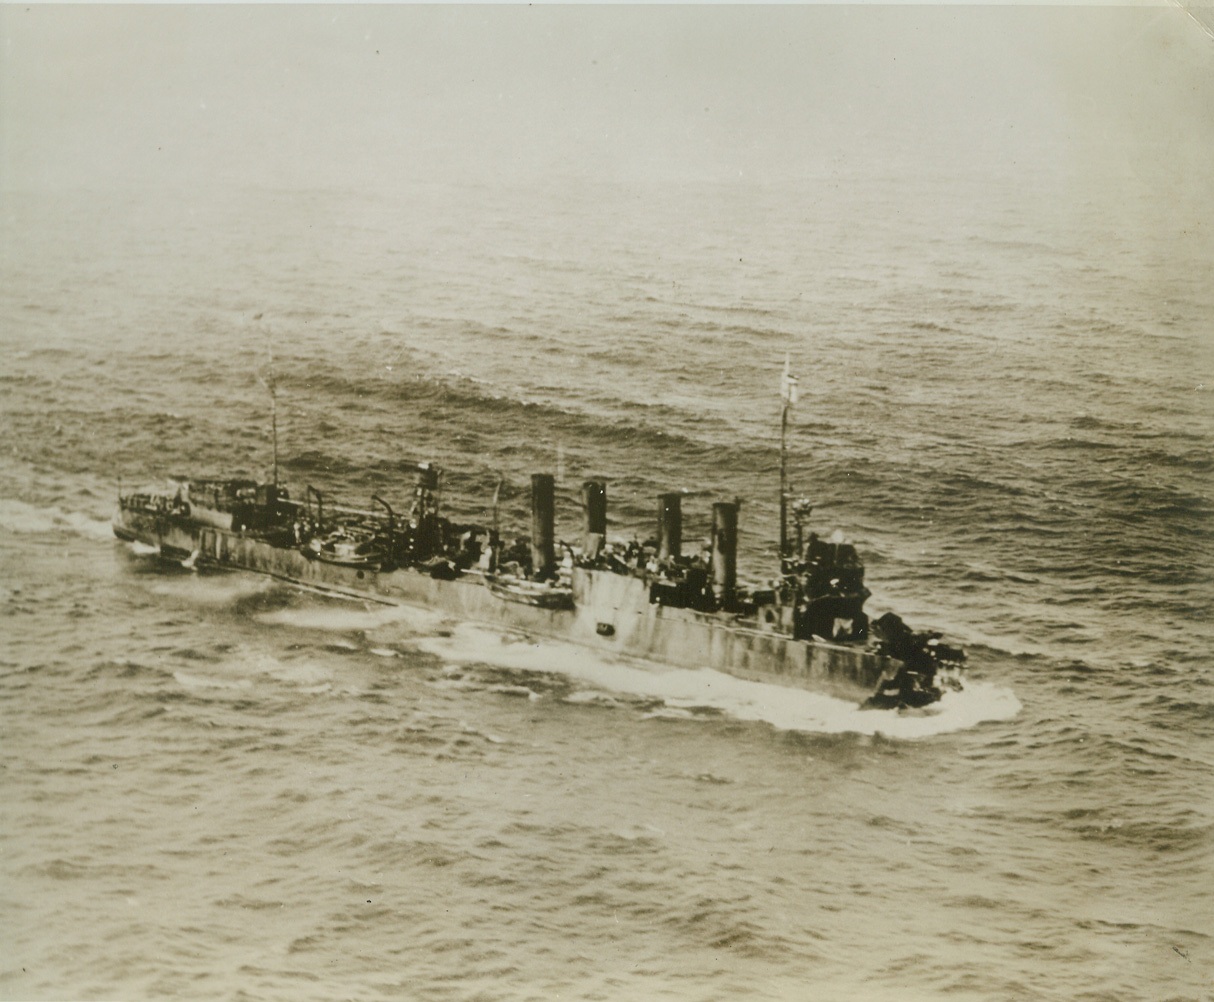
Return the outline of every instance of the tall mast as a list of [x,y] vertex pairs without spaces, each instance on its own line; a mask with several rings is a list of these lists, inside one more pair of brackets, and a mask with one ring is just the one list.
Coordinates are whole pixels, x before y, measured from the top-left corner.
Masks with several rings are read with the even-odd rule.
[[787,353],[781,379],[781,396],[782,400],[781,417],[780,450],[779,520],[780,524],[779,551],[782,572],[789,555],[787,517],[788,490],[787,477],[787,430],[790,408],[797,402],[797,378],[790,374],[790,357]]
[[[266,343],[267,359],[263,374],[259,373],[257,377],[270,395],[271,405],[273,481],[274,488],[278,487],[279,480],[278,471],[278,445],[277,424],[276,381],[273,368],[272,345],[267,333]],[[253,319],[259,322],[264,314],[258,313]]]
[[272,444],[273,466],[273,484],[276,489],[279,483],[278,462],[278,445],[277,422],[276,393],[271,382],[271,390]]
[[492,529],[495,536],[500,538],[499,527],[499,501],[500,493],[504,480],[504,476],[499,475],[493,495],[492,504]]
[[788,554],[787,535],[787,502],[788,498],[787,477],[787,455],[786,442],[789,404],[786,399],[781,409],[780,463],[779,508],[779,554],[783,571],[783,563],[787,558]]

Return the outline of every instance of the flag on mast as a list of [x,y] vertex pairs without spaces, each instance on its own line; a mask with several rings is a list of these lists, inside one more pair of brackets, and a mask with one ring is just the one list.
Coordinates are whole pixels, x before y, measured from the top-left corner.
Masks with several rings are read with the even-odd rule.
[[797,377],[790,375],[790,353],[786,353],[786,357],[781,378],[781,397],[787,405],[796,405],[798,396]]

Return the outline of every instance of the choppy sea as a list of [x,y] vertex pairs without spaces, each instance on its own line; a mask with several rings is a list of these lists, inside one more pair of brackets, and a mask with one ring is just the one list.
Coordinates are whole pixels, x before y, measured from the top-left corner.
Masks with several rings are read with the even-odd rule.
[[[0,428],[0,783],[0,994],[7,998],[1197,1000],[1214,994],[1214,750],[1211,351],[1214,305],[1207,232],[1157,186],[1129,176],[1075,184],[1009,177],[817,177],[795,184],[435,184],[376,194],[349,190],[7,194],[0,201]],[[575,535],[580,481],[607,478],[613,534],[648,536],[660,491],[686,488],[687,538],[707,532],[712,499],[742,497],[742,575],[769,575],[776,543],[779,376],[787,352],[802,391],[789,437],[794,486],[815,503],[814,527],[845,532],[865,555],[874,611],[892,609],[969,647],[969,685],[927,716],[865,711],[826,697],[504,637],[427,612],[329,602],[252,576],[172,568],[111,538],[108,521],[116,491],[173,474],[265,476],[270,466],[267,353],[278,388],[281,474],[298,494],[310,483],[351,503],[409,495],[408,463],[430,459],[445,467],[444,504],[460,517],[482,516],[500,474],[505,518],[524,528],[528,473],[558,474],[558,534]]]

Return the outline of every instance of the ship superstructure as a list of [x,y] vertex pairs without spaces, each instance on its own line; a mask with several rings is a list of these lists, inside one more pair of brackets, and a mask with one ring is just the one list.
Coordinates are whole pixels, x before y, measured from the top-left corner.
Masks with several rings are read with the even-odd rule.
[[556,540],[554,477],[542,473],[531,476],[531,533],[507,539],[494,525],[460,524],[445,517],[439,509],[440,468],[418,463],[410,510],[399,512],[377,495],[368,509],[345,508],[310,486],[299,501],[275,482],[173,479],[166,490],[121,494],[113,525],[117,536],[156,547],[162,555],[199,565],[238,568],[336,594],[430,607],[462,619],[686,668],[711,668],[746,678],[791,684],[859,700],[876,707],[919,707],[941,698],[940,680],[960,668],[965,653],[942,643],[938,634],[915,633],[890,613],[870,623],[865,610],[864,568],[855,548],[837,535],[827,539],[803,531],[809,505],[792,502],[795,527],[785,529],[779,575],[761,586],[737,580],[738,501],[714,502],[709,546],[687,552],[682,544],[682,493],[661,494],[654,535],[645,541],[607,540],[607,483],[593,479],[582,484],[583,533],[574,543]]

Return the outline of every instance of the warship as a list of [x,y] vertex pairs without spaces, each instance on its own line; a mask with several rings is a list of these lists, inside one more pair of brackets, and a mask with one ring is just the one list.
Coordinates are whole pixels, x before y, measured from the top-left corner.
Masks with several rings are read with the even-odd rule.
[[496,490],[490,526],[454,522],[440,511],[441,468],[430,462],[413,464],[415,479],[408,510],[399,511],[377,494],[368,509],[345,507],[310,485],[298,499],[277,481],[277,424],[273,480],[171,478],[163,488],[120,493],[112,525],[117,538],[152,546],[160,556],[196,567],[230,568],[263,574],[308,589],[349,598],[425,607],[464,621],[536,638],[566,641],[602,652],[688,669],[712,669],[746,679],[796,686],[859,702],[867,708],[921,709],[939,700],[946,686],[957,686],[966,655],[935,632],[916,632],[891,612],[870,621],[863,606],[870,595],[857,549],[836,533],[825,539],[805,528],[813,506],[789,496],[786,470],[788,411],[796,396],[786,366],[781,428],[779,569],[761,586],[738,581],[737,564],[739,500],[713,502],[711,539],[684,552],[682,491],[660,494],[653,538],[625,543],[607,538],[607,483],[591,479],[582,484],[583,531],[574,542],[558,541],[555,534],[555,478],[547,472],[531,475],[531,533],[512,537],[500,531]]

